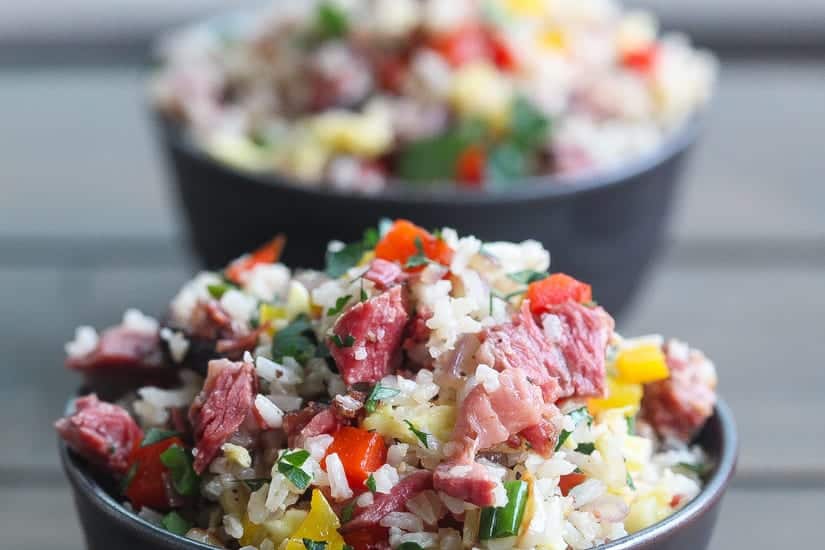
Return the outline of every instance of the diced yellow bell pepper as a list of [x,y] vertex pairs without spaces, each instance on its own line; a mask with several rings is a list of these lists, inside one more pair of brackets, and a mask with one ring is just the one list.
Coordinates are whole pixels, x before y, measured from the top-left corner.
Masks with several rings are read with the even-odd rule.
[[318,542],[325,542],[327,550],[342,550],[346,542],[337,530],[340,526],[340,521],[327,501],[318,489],[314,489],[312,493],[310,512],[296,530],[292,533],[286,546],[286,550],[306,550],[302,539],[307,539]]
[[299,315],[310,313],[310,294],[304,285],[297,281],[290,281],[286,302],[284,309],[288,320],[292,320]]
[[243,529],[243,535],[239,540],[240,546],[259,546],[267,536],[267,531],[264,526],[253,523],[249,518],[247,514],[245,514],[242,521]]
[[539,46],[547,50],[562,51],[567,47],[567,40],[564,32],[560,29],[549,29],[541,33],[538,38],[538,42]]
[[279,548],[282,542],[286,540],[294,532],[295,532],[308,515],[307,511],[299,509],[290,509],[285,511],[282,517],[275,519],[267,520],[264,524],[268,534],[267,538],[274,544],[275,548]]
[[506,9],[511,13],[521,16],[535,17],[543,14],[545,8],[543,0],[505,0],[504,3]]
[[635,384],[622,382],[612,378],[608,377],[607,381],[608,385],[608,393],[607,397],[588,400],[588,408],[592,415],[598,414],[610,409],[625,407],[639,407],[642,399],[643,391],[641,384]]
[[658,346],[651,344],[643,344],[620,351],[614,363],[618,379],[626,383],[644,384],[668,378],[669,372],[664,354]]

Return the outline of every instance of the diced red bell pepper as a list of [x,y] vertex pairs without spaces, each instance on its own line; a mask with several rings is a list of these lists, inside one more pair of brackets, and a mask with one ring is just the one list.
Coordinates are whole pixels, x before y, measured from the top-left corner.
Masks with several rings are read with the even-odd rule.
[[[412,257],[422,252],[425,256],[431,260],[444,265],[449,265],[452,259],[453,251],[445,241],[434,236],[424,229],[406,220],[400,219],[395,221],[389,231],[377,244],[374,252],[376,257],[384,260],[398,262],[404,265]],[[421,247],[419,251],[419,242]]]
[[[379,434],[353,427],[341,427],[333,436],[333,441],[327,450],[326,456],[337,453],[342,463],[351,489],[357,494],[366,490],[365,482],[370,474],[386,463],[387,450],[383,439]],[[326,469],[326,457],[323,464]]]
[[649,74],[654,67],[658,59],[660,48],[658,44],[654,42],[645,47],[623,54],[622,59],[622,64],[626,67],[644,75]]
[[389,532],[388,528],[377,525],[354,530],[344,533],[343,537],[346,543],[351,546],[354,550],[383,550],[388,547]]
[[531,311],[537,315],[545,311],[551,306],[558,305],[571,300],[581,303],[586,303],[592,301],[592,291],[591,286],[565,274],[556,273],[542,280],[529,284],[527,295],[530,302]]
[[233,261],[225,270],[225,276],[231,281],[236,284],[242,284],[244,274],[260,264],[269,264],[276,263],[282,254],[286,241],[286,237],[282,234],[278,234],[276,237],[250,254],[247,254]]
[[478,187],[483,183],[486,158],[485,152],[481,147],[475,146],[470,146],[462,152],[458,159],[457,166],[457,178],[459,182],[469,187]]
[[498,68],[505,71],[512,72],[518,68],[518,60],[513,50],[500,36],[490,33],[488,39],[488,43],[491,57]]
[[559,487],[563,495],[567,496],[572,489],[587,480],[585,474],[574,472],[572,473],[560,476],[559,483]]
[[169,496],[167,492],[167,484],[164,479],[168,472],[168,468],[161,462],[160,455],[171,446],[176,444],[183,448],[184,444],[179,437],[172,437],[144,447],[138,447],[132,452],[130,470],[134,469],[134,475],[129,482],[125,490],[125,495],[136,509],[146,506],[156,510],[166,510],[170,508]]
[[450,32],[437,35],[430,42],[429,46],[447,60],[452,66],[457,67],[478,59],[489,57],[489,46],[486,34],[482,28],[476,25],[468,24]]

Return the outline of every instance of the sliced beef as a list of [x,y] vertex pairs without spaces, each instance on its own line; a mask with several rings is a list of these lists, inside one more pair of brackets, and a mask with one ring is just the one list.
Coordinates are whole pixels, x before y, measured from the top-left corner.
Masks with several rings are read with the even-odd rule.
[[613,328],[613,319],[600,307],[591,308],[572,301],[552,307],[547,315],[552,315],[555,322],[556,334],[548,335],[537,323],[529,308],[529,303],[525,301],[520,311],[511,322],[488,328],[481,334],[482,344],[476,355],[478,362],[493,365],[496,369],[517,368],[523,370],[530,380],[542,388],[546,402],[551,403],[558,399],[572,396],[581,397],[603,396],[605,386],[605,355],[607,343]]
[[289,447],[302,447],[307,438],[323,434],[330,434],[336,431],[342,424],[341,419],[334,413],[332,408],[315,402],[311,402],[301,410],[286,414],[283,421],[283,427],[287,434]]
[[368,396],[364,393],[351,388],[346,394],[337,395],[332,399],[331,407],[335,416],[343,420],[351,420],[357,418],[364,409],[364,404]]
[[566,367],[564,357],[558,347],[551,343],[537,324],[529,308],[529,304],[525,302],[520,311],[510,323],[505,323],[485,329],[480,336],[482,343],[476,355],[477,361],[491,366],[501,371],[512,368],[522,370],[530,381],[541,388],[546,402],[551,402],[571,391],[570,374]]
[[544,417],[539,423],[524,429],[519,433],[528,443],[532,449],[543,456],[548,457],[553,454],[559,435],[559,429],[552,419],[556,416],[561,416],[560,412],[555,406],[549,405]]
[[257,347],[260,335],[271,326],[267,323],[258,327],[258,328],[240,336],[235,336],[218,340],[215,345],[215,351],[220,354],[230,359],[237,360],[241,358],[246,351],[252,351]]
[[196,452],[194,467],[198,473],[202,473],[217,454],[221,447],[244,423],[249,416],[254,417],[253,405],[257,382],[253,365],[245,362],[233,362],[226,359],[209,361],[207,377],[202,390],[193,402],[189,412],[189,417],[194,431]]
[[614,328],[614,320],[602,307],[589,307],[574,301],[569,301],[563,304],[552,306],[548,311],[549,315],[554,315],[559,319],[562,331],[561,338],[557,343],[562,350],[570,376],[573,396],[580,397],[603,397],[606,388],[605,359],[607,344]]
[[433,475],[433,484],[435,489],[453,497],[483,507],[493,506],[496,502],[495,493],[496,488],[500,486],[500,481],[493,476],[486,467],[481,464],[474,462],[457,463],[448,462],[438,465]]
[[404,510],[406,502],[420,493],[433,487],[433,473],[426,470],[419,470],[403,478],[391,489],[390,493],[376,493],[372,504],[364,509],[357,512],[353,519],[342,527],[341,532],[348,532],[370,526],[377,525],[388,513]]
[[642,403],[641,416],[662,436],[677,438],[687,442],[698,432],[712,414],[716,399],[717,374],[713,365],[699,350],[690,350],[681,342],[672,341],[664,348],[670,373],[669,379],[645,385]]
[[163,356],[160,345],[160,337],[158,332],[151,333],[132,329],[124,325],[119,325],[108,329],[102,333],[95,349],[84,356],[67,358],[66,365],[70,369],[87,372],[99,369],[113,370],[120,369],[133,372],[134,369],[156,368],[162,366]]
[[396,284],[405,280],[407,276],[401,267],[398,263],[376,258],[371,262],[369,270],[364,275],[365,279],[374,283],[376,287],[381,290],[385,290]]
[[337,321],[332,330],[336,338],[328,340],[329,349],[346,385],[352,385],[360,382],[367,383],[375,383],[392,370],[393,366],[400,358],[401,340],[408,318],[401,286],[397,286],[364,302],[360,302],[345,312]]
[[117,474],[125,473],[129,466],[129,458],[134,448],[138,446],[143,437],[143,432],[127,411],[116,405],[100,401],[94,393],[76,400],[75,405],[75,413],[57,421],[54,426],[61,438],[68,444],[70,448],[91,462],[100,465]]

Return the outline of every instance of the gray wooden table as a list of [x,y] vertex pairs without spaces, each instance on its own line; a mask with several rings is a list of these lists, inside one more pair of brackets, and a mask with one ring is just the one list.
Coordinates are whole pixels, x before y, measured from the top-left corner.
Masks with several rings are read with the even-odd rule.
[[[684,338],[706,350],[719,366],[722,393],[736,412],[742,441],[738,476],[725,502],[713,549],[823,548],[818,530],[825,515],[825,361],[822,349],[825,338],[825,159],[825,80],[821,65],[803,61],[750,61],[728,63],[706,135],[693,160],[675,222],[672,243],[620,330],[627,334],[659,331]],[[157,313],[191,270],[143,109],[138,70],[110,67],[79,69],[0,69],[0,304],[0,405],[5,442],[0,448],[0,527],[6,549],[82,549],[83,543],[67,488],[58,467],[51,425],[77,380],[61,368],[62,346],[79,322],[103,326],[116,321],[126,304]]]

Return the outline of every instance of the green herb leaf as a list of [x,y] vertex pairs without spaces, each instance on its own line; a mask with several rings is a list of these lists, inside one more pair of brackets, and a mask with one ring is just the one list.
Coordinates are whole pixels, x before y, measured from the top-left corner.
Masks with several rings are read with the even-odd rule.
[[217,300],[221,299],[221,298],[226,292],[232,288],[236,288],[232,285],[227,283],[220,283],[216,284],[211,284],[206,287],[210,295]]
[[550,121],[531,103],[525,98],[520,96],[516,98],[512,106],[510,125],[511,123],[510,137],[513,142],[519,147],[523,149],[535,149],[541,146],[546,142],[550,126]]
[[181,436],[178,432],[154,428],[150,428],[146,433],[140,445],[142,448],[170,438]]
[[341,524],[346,523],[352,519],[353,514],[355,506],[355,500],[353,500],[347,504],[342,508],[340,516]]
[[335,251],[328,250],[325,257],[326,266],[325,270],[328,275],[334,278],[340,277],[353,267],[357,266],[364,254],[364,253],[374,249],[378,242],[382,233],[374,228],[369,228],[365,230],[361,241],[348,244],[339,250]]
[[[377,228],[371,227],[364,231],[362,242],[362,247],[366,250],[374,249],[380,240],[381,234]],[[382,219],[379,224],[387,220]]]
[[400,394],[400,390],[395,388],[384,386],[379,383],[374,386],[374,387],[365,403],[365,408],[369,414],[376,411],[377,406],[380,401],[390,399]]
[[161,525],[168,531],[180,536],[184,536],[191,528],[192,524],[186,520],[175,511],[171,511],[161,519]]
[[370,474],[365,483],[366,486],[371,493],[375,493],[376,491],[376,482],[374,478],[373,474]]
[[139,466],[139,462],[135,461],[129,468],[120,484],[119,488],[119,492],[121,495],[125,494],[129,486],[133,480],[137,472]]
[[[583,406],[570,412],[569,415],[577,426],[582,422],[587,422],[588,425],[592,425],[593,419],[586,406]],[[559,436],[555,451],[558,451],[570,436],[572,431],[563,430]]]
[[635,435],[636,433],[636,417],[634,416],[628,416],[627,418],[626,416],[627,430],[629,435]]
[[704,477],[708,472],[710,468],[707,464],[701,463],[693,464],[691,463],[681,462],[676,464],[675,468],[682,469],[686,471],[694,474],[700,477]]
[[355,342],[355,338],[350,334],[345,335],[343,339],[337,334],[333,334],[330,339],[338,348],[347,348],[352,346]]
[[419,267],[429,264],[432,261],[425,255],[422,241],[420,237],[415,237],[414,242],[417,251],[415,255],[409,257],[404,267],[408,269]]
[[438,183],[452,180],[456,175],[458,161],[463,152],[472,145],[478,144],[486,139],[488,132],[486,124],[478,119],[462,121],[459,125],[440,135],[411,142],[400,150],[396,167],[399,178],[416,183]]
[[627,485],[634,491],[636,490],[636,487],[631,475],[629,471],[628,473],[627,471],[626,476]]
[[418,429],[412,422],[408,420],[404,420],[410,430],[422,444],[424,447],[429,449],[428,438],[428,434]]
[[189,496],[197,494],[199,483],[199,478],[193,468],[191,455],[184,450],[180,445],[173,444],[160,454],[160,460],[162,464],[168,468],[171,475],[173,485],[175,489],[180,495]]
[[346,35],[349,29],[349,22],[346,14],[339,8],[331,2],[323,2],[318,7],[316,18],[316,26],[319,37],[323,39],[329,39],[338,38]]
[[545,271],[526,270],[508,274],[507,277],[516,282],[527,285],[544,279],[548,277],[549,273]]
[[363,286],[360,291],[360,302],[365,302],[368,300],[368,296],[364,289],[363,290]]
[[579,443],[575,450],[575,451],[586,455],[590,455],[595,449],[595,445],[592,443]]
[[272,353],[274,361],[280,361],[285,357],[291,357],[300,363],[304,363],[315,355],[316,351],[316,345],[314,339],[314,334],[309,319],[305,315],[301,315],[275,334],[272,344]]
[[403,543],[396,547],[396,550],[423,550],[423,549],[419,544],[412,542],[407,541]]
[[309,456],[309,452],[305,450],[299,450],[291,453],[286,453],[281,456],[278,462],[278,471],[282,474],[299,490],[303,490],[307,488],[313,477],[301,468]]
[[315,541],[307,538],[303,538],[302,541],[304,546],[306,550],[325,550],[327,546],[327,542],[323,541]]
[[346,295],[339,297],[336,301],[335,306],[327,310],[327,316],[334,316],[339,314],[343,309],[352,297],[351,295]]

